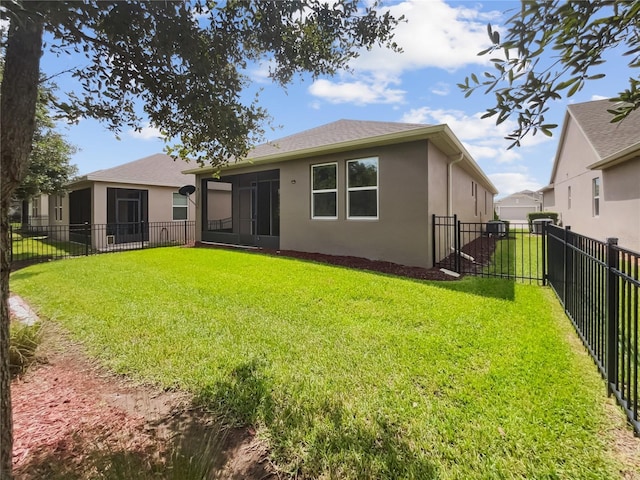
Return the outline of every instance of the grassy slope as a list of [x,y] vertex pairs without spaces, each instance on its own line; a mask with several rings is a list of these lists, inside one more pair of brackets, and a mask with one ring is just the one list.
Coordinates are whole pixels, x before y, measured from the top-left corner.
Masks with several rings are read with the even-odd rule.
[[573,351],[566,340],[571,328],[556,309],[554,315],[549,307],[553,299],[541,288],[501,280],[470,278],[453,284],[420,282],[292,260],[217,250],[169,248],[76,259],[34,266],[12,274],[12,289],[30,300],[41,312],[68,327],[113,369],[165,385],[189,389],[234,423],[259,425],[271,444],[274,457],[284,469],[317,478],[615,478],[615,467],[607,455],[604,431],[603,387],[589,359]]

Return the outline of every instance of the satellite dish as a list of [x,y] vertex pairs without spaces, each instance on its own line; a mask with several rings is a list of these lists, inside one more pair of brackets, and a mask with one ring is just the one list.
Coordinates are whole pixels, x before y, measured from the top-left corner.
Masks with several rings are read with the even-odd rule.
[[186,185],[179,188],[178,192],[180,195],[187,196],[187,197],[195,192],[196,188],[194,185]]

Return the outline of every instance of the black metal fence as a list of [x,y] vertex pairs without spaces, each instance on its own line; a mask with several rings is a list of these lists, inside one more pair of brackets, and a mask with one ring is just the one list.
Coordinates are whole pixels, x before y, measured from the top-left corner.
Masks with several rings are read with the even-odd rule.
[[640,434],[638,373],[640,361],[638,350],[638,341],[640,273],[640,254],[618,246],[616,238],[603,242],[572,232],[568,226],[564,229],[550,225],[547,229],[548,245],[548,283],[556,293],[564,309],[607,383],[609,393],[614,395],[624,410],[636,433]]
[[169,221],[167,222],[137,222],[114,224],[37,225],[21,225],[15,224],[10,226],[11,245],[10,256],[11,262],[15,264],[120,251],[165,246],[191,244],[195,239],[195,221]]
[[432,216],[433,235],[432,256],[435,267],[443,268],[462,274],[469,274],[481,276],[506,278],[524,282],[545,284],[546,253],[544,224],[513,223],[494,221],[484,223],[460,222],[456,216]]

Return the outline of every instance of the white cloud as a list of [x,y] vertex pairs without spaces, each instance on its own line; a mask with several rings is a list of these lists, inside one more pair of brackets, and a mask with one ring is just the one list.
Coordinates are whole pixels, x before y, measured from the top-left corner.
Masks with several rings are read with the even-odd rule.
[[356,71],[385,72],[398,75],[404,71],[435,67],[452,71],[470,64],[486,64],[489,60],[476,54],[490,44],[486,31],[486,23],[491,20],[495,24],[502,14],[498,11],[486,13],[480,12],[478,7],[464,5],[455,7],[448,4],[443,0],[407,0],[387,9],[396,17],[405,16],[406,22],[400,23],[395,30],[394,41],[403,49],[403,53],[398,54],[380,46],[365,52],[352,65]]
[[515,172],[506,172],[500,173],[489,174],[488,176],[497,188],[500,191],[498,197],[502,197],[525,189],[535,191],[543,187],[541,184],[527,173]]
[[[441,0],[406,0],[381,11],[389,10],[397,19],[404,14],[405,20],[396,26],[394,40],[404,51],[399,53],[380,46],[360,52],[360,56],[351,62],[351,73],[342,72],[343,78],[338,82],[316,80],[309,90],[312,95],[325,99],[332,103],[355,103],[361,105],[376,103],[404,103],[405,91],[390,86],[400,84],[401,75],[405,72],[432,67],[452,71],[470,64],[488,64],[487,58],[476,55],[490,43],[485,29],[487,21],[499,19],[502,13],[496,12],[482,13],[478,7],[460,6],[454,7]],[[433,87],[431,93],[438,95],[448,95],[450,85],[440,82]]]
[[[520,151],[515,149],[507,150],[510,142],[504,139],[516,126],[516,121],[508,120],[497,126],[492,118],[482,119],[483,111],[470,115],[458,110],[432,109],[427,107],[412,109],[405,113],[401,120],[402,122],[417,123],[447,124],[476,160],[485,159],[494,161],[498,163],[513,163],[522,158]],[[534,136],[529,135],[522,140],[522,148],[531,147],[552,140],[541,134]]]
[[127,130],[127,134],[131,137],[137,139],[146,140],[150,140],[159,138],[163,138],[163,136],[158,128],[150,126],[149,124],[143,126],[139,132],[134,129]]
[[450,85],[444,82],[437,82],[436,85],[432,87],[431,92],[436,95],[443,96],[447,96],[450,92]]
[[405,91],[397,89],[388,88],[389,81],[374,82],[370,81],[358,80],[351,82],[335,82],[324,79],[318,79],[309,88],[309,92],[313,95],[321,98],[335,104],[344,103],[353,103],[357,105],[376,104],[385,104],[403,102]]
[[593,101],[600,100],[604,100],[609,98],[611,97],[608,97],[595,94],[591,96],[591,100]]

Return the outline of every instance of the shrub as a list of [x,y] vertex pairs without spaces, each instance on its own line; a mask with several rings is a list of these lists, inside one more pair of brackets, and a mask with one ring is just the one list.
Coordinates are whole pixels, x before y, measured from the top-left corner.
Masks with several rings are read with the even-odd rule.
[[39,323],[28,325],[18,322],[12,322],[10,329],[9,363],[11,375],[20,375],[36,360],[36,350],[41,341],[42,336],[41,327]]

